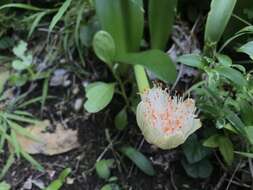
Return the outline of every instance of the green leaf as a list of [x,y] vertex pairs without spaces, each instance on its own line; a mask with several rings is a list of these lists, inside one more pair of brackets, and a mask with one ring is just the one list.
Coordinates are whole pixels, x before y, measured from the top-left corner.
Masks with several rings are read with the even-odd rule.
[[31,26],[28,34],[28,38],[30,38],[35,29],[38,25],[41,20],[47,13],[48,12],[41,12],[37,14],[35,15],[37,15],[34,20]]
[[6,36],[7,37],[1,37],[0,40],[0,50],[4,50],[10,48],[14,46],[14,39]]
[[245,131],[249,141],[253,146],[253,126],[247,126],[246,128],[245,126]]
[[81,26],[80,25],[80,30],[79,34],[80,36],[80,40],[82,44],[83,45],[87,47],[90,47],[92,44],[93,37],[95,33],[99,30],[99,25],[97,20],[93,18],[86,24]]
[[205,159],[193,164],[186,163],[188,162],[186,160],[182,160],[182,164],[188,176],[195,178],[206,178],[210,176],[213,170],[213,168],[209,160]]
[[57,177],[59,178],[55,180],[46,188],[44,189],[46,190],[60,190],[60,189],[63,185],[68,175],[70,175],[71,171],[71,169],[69,168],[64,169],[62,172],[61,172],[59,177]]
[[21,59],[23,59],[23,58],[25,55],[25,53],[27,49],[27,43],[23,41],[19,41],[18,45],[13,48],[13,53],[18,57]]
[[49,32],[51,32],[55,26],[59,21],[67,10],[70,5],[72,1],[73,0],[65,0],[65,1],[59,9],[55,16],[53,18],[49,26]]
[[219,137],[218,141],[219,145],[219,151],[220,151],[222,156],[223,156],[224,161],[225,161],[230,167],[232,163],[234,158],[234,152],[233,152],[234,150],[233,145],[229,138],[224,136],[220,136],[222,137]]
[[215,72],[216,71],[222,76],[228,79],[236,84],[240,86],[246,86],[247,82],[242,74],[237,70],[230,67],[219,66],[215,68]]
[[176,68],[174,64],[170,58],[167,54],[159,50],[148,50],[150,51],[146,51],[138,53],[128,53],[119,57],[116,58],[117,61],[128,64],[137,65],[141,65],[152,72],[154,74],[161,80],[165,81],[166,82],[173,82],[176,78]]
[[125,108],[123,108],[116,116],[114,120],[114,123],[117,129],[122,130],[127,126],[128,122],[127,117],[127,113]]
[[10,190],[11,188],[11,186],[4,181],[2,182],[0,182],[0,190]]
[[208,15],[205,30],[205,44],[213,43],[217,43],[220,39],[226,27],[231,16],[236,3],[236,0],[212,0],[211,5],[211,9]]
[[149,160],[141,153],[137,150],[129,146],[125,146],[121,148],[120,151],[131,160],[132,160],[135,165],[142,171],[146,174],[150,176],[154,176],[155,175],[155,171]]
[[0,71],[0,94],[3,92],[4,86],[8,79],[9,79],[10,75],[11,74],[7,71]]
[[[88,100],[85,102],[84,106],[87,111],[91,113],[95,113],[100,111],[108,105],[112,99],[114,92],[115,85],[114,83],[110,83],[96,82],[91,84],[86,87],[86,96]],[[92,87],[89,86],[92,85]]]
[[107,184],[102,187],[101,190],[120,190],[120,188],[117,184],[111,183],[113,184]]
[[203,145],[199,142],[198,141],[197,136],[194,134],[190,136],[182,146],[183,150],[188,162],[190,163],[194,163],[198,162],[207,156],[210,152],[206,147],[202,146]]
[[136,51],[139,49],[140,43],[142,37],[144,25],[144,16],[142,8],[142,0],[135,0],[134,2],[129,0],[125,1],[105,0],[95,0],[95,4],[96,12],[103,30],[109,32],[113,38],[115,42],[116,46],[117,55],[120,55],[129,51]]
[[232,61],[230,57],[226,55],[222,54],[217,54],[216,56],[220,64],[224,66],[231,66],[232,65]]
[[179,62],[185,65],[186,65],[197,68],[202,69],[204,65],[203,64],[203,59],[201,55],[195,54],[186,54],[184,55],[183,55],[179,57],[178,56],[177,62]]
[[7,4],[0,7],[0,11],[1,9],[10,8],[17,8],[29,10],[34,11],[42,11],[47,9],[42,9],[28,4],[20,3],[10,3],[12,4]]
[[2,179],[5,175],[9,169],[15,161],[15,156],[14,152],[11,152],[11,153],[8,158],[5,165],[3,165],[5,166],[1,168],[0,175],[0,179]]
[[253,41],[251,41],[247,43],[240,47],[237,51],[240,52],[244,53],[249,55],[252,60],[253,58]]
[[12,63],[12,68],[18,71],[21,71],[26,69],[30,67],[31,64],[30,63],[19,60],[14,60]]
[[242,152],[238,151],[234,151],[234,153],[235,153],[242,156],[249,158],[252,158],[253,160],[253,153]]
[[253,26],[247,26],[245,27],[236,33],[236,34],[243,33],[253,33]]
[[221,135],[217,134],[214,135],[205,140],[203,143],[204,146],[212,148],[218,148],[219,146],[219,144],[218,139],[219,139]]
[[39,171],[43,172],[44,170],[43,166],[38,162],[31,156],[27,153],[23,151],[20,152],[23,157]]
[[161,50],[165,49],[168,39],[172,29],[173,24],[176,11],[177,1],[178,0],[149,0],[149,7],[148,12],[149,26],[151,42],[151,47],[154,49],[161,49]]
[[95,52],[99,59],[100,59],[106,63],[111,67],[112,67],[115,55],[116,55],[116,50],[114,41],[112,37],[108,32],[104,31],[100,31],[96,33],[93,39],[93,47]]
[[96,171],[99,177],[103,179],[107,179],[109,178],[111,174],[110,169],[112,166],[114,162],[114,160],[113,159],[109,159],[107,160],[102,160],[98,161],[95,165]]

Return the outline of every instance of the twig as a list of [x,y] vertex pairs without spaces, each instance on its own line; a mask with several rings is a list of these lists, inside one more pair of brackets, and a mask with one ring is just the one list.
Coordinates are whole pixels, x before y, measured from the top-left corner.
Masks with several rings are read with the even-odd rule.
[[227,176],[227,172],[224,172],[222,176],[218,182],[213,190],[219,190],[223,184]]
[[240,161],[237,165],[237,166],[234,171],[232,175],[226,188],[226,190],[229,190],[230,184],[231,186],[232,181],[235,176],[235,175],[239,169],[241,165],[241,159]]

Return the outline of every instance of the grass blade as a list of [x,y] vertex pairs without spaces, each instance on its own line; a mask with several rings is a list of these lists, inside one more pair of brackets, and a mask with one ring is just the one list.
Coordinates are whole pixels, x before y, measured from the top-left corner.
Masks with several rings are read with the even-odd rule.
[[55,26],[59,21],[62,17],[70,5],[72,1],[73,0],[66,0],[62,5],[56,14],[53,18],[49,26],[49,32],[51,32]]

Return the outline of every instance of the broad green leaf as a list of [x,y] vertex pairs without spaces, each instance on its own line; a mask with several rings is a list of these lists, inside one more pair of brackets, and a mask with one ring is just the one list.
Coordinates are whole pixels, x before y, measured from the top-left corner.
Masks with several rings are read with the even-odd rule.
[[11,188],[11,186],[7,183],[4,181],[2,182],[0,182],[0,190],[10,190]]
[[49,26],[49,32],[51,32],[55,26],[63,16],[67,10],[70,5],[72,1],[73,0],[65,0],[65,1],[59,9],[55,16],[53,18]]
[[231,16],[236,3],[236,0],[212,0],[211,5],[211,9],[208,15],[205,30],[205,43],[207,44],[214,43],[216,44],[220,39],[226,27]]
[[80,30],[79,34],[80,36],[80,40],[83,46],[84,45],[86,47],[90,47],[92,44],[93,37],[95,33],[99,30],[99,25],[98,21],[94,18],[92,18],[89,22],[84,25],[82,25],[80,26]]
[[164,50],[166,46],[168,39],[172,29],[173,24],[176,11],[177,1],[178,0],[149,0],[148,11],[149,27],[151,43],[151,47],[154,49],[159,49]]
[[127,117],[127,113],[125,108],[123,108],[116,116],[114,120],[114,123],[117,129],[122,130],[127,126],[128,122]]
[[219,137],[218,141],[219,145],[219,151],[220,151],[222,156],[226,163],[230,166],[232,164],[234,157],[234,150],[233,145],[229,138],[224,136],[220,136],[222,137]]
[[201,55],[195,54],[186,54],[184,55],[183,55],[179,57],[178,56],[177,62],[179,62],[185,65],[191,66],[192,67],[199,68],[199,69],[203,68],[203,59]]
[[230,67],[219,66],[215,68],[215,72],[216,71],[222,76],[228,79],[239,86],[244,87],[242,86],[246,86],[247,82],[242,74],[237,70]]
[[220,146],[219,145],[218,139],[219,139],[221,135],[217,134],[215,135],[214,135],[205,140],[203,143],[204,146],[212,148],[216,148]]
[[144,25],[144,17],[142,7],[142,0],[135,0],[135,2],[126,0],[122,1],[108,0],[95,0],[95,6],[96,12],[102,27],[102,29],[110,33],[113,38],[115,42],[116,46],[117,55],[120,55],[129,51],[136,51],[139,49],[140,43],[142,37]]
[[216,56],[220,64],[224,66],[231,66],[232,65],[232,61],[230,57],[226,55],[222,54],[217,54]]
[[17,46],[16,45],[13,49],[13,53],[18,57],[21,59],[25,56],[25,53],[27,49],[27,43],[23,41],[20,41]]
[[44,189],[47,190],[60,190],[60,189],[63,185],[68,175],[70,175],[71,171],[71,169],[69,168],[64,169],[62,172],[61,172],[59,177],[57,178],[59,179],[57,179],[52,182],[51,183],[47,188]]
[[0,50],[4,50],[10,48],[14,46],[14,39],[6,36],[2,37],[0,39]]
[[209,160],[205,159],[193,164],[186,163],[188,162],[186,160],[182,160],[182,164],[186,172],[190,177],[197,178],[206,178],[210,176],[213,170],[213,168]]
[[134,162],[136,166],[146,174],[150,176],[154,176],[155,175],[155,171],[149,160],[141,153],[137,150],[129,146],[125,146],[121,148],[120,151],[131,160],[132,160],[133,164]]
[[98,161],[95,165],[96,171],[99,177],[103,179],[107,179],[109,178],[111,174],[110,169],[112,166],[114,162],[114,160],[110,159],[106,160],[102,160]]
[[[89,85],[86,89],[86,94],[87,100],[84,105],[85,109],[89,112],[91,113],[95,113],[100,111],[108,105],[112,99],[114,92],[115,85],[114,83],[110,83],[96,82],[94,83]],[[91,85],[93,86],[91,87],[89,87]]]
[[194,163],[198,162],[204,158],[210,153],[209,149],[208,149],[201,144],[198,140],[196,135],[194,134],[190,136],[182,146],[183,150],[188,162],[193,164]]
[[176,78],[176,68],[174,64],[170,58],[167,54],[159,50],[149,50],[144,52],[136,53],[128,53],[119,57],[116,58],[117,61],[128,64],[135,65],[141,65],[143,66],[150,71],[160,79],[166,82],[173,82]]
[[253,58],[253,41],[251,41],[247,43],[240,47],[237,51],[240,52],[244,53],[249,55],[252,60]]
[[101,190],[120,190],[120,188],[117,184],[111,183],[113,184],[107,184],[102,187]]
[[27,62],[25,62],[21,60],[14,60],[12,63],[12,68],[18,71],[22,71],[30,67],[31,64]]
[[116,50],[114,41],[112,37],[108,32],[104,31],[100,31],[96,33],[93,39],[93,48],[95,52],[99,59],[100,59],[106,63],[107,63],[111,68],[116,54]]

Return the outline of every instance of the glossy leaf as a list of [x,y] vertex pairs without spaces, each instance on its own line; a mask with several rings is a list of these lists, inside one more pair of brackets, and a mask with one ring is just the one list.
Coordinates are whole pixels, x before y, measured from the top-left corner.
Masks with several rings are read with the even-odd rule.
[[109,178],[111,174],[110,169],[113,164],[114,161],[111,159],[107,159],[109,160],[102,160],[98,161],[95,165],[96,171],[99,177],[103,179],[107,179]]
[[197,137],[194,133],[193,135],[191,135],[183,145],[183,150],[188,162],[192,164],[198,162],[207,156],[210,152],[206,147],[202,146],[202,145],[199,141],[198,143]]
[[10,190],[11,188],[11,186],[4,181],[2,182],[0,182],[0,190]]
[[120,150],[122,153],[135,163],[136,166],[146,174],[150,176],[154,176],[155,175],[155,171],[149,160],[141,153],[137,150],[129,146],[125,146],[120,149]]
[[117,55],[121,55],[123,53],[130,51],[138,51],[143,32],[144,20],[143,12],[142,7],[142,0],[131,1],[125,0],[121,1],[109,0],[95,0],[95,4],[96,12],[103,30],[104,30],[110,33],[115,41],[117,53]]
[[213,168],[209,160],[205,159],[193,164],[186,163],[188,162],[185,160],[182,161],[182,164],[185,170],[188,175],[194,178],[206,178],[210,176],[213,170]]
[[222,136],[218,139],[219,147],[219,151],[220,151],[222,156],[226,163],[230,166],[232,164],[234,157],[234,152],[233,152],[234,150],[233,145],[229,138],[224,136]]
[[114,120],[114,123],[117,129],[122,130],[127,126],[127,121],[128,123],[127,118],[127,113],[125,108],[123,108],[116,116]]
[[167,54],[159,50],[148,50],[150,51],[146,51],[138,53],[129,53],[116,58],[117,61],[128,64],[137,65],[141,65],[143,66],[150,71],[160,79],[166,82],[173,82],[176,78],[176,68],[174,64],[170,58]]
[[220,64],[224,66],[231,66],[232,65],[232,61],[230,57],[226,55],[222,54],[217,54],[216,56]]
[[107,184],[102,187],[101,190],[120,190],[120,188],[117,184],[111,183],[113,184]]
[[51,183],[45,190],[60,190],[60,189],[63,185],[68,175],[70,175],[71,171],[71,169],[69,168],[64,169],[62,172],[61,172],[59,177],[57,178],[59,179],[57,179],[52,182]]
[[[86,87],[86,94],[87,100],[84,105],[84,106],[87,111],[91,113],[95,113],[100,111],[108,105],[112,99],[114,92],[115,83],[106,83],[100,82],[96,82],[91,84]],[[90,86],[91,85],[93,86]]]
[[165,49],[168,39],[172,29],[173,24],[176,11],[177,1],[178,0],[149,0],[148,16],[149,22],[149,27],[151,43],[151,47],[154,49],[161,49],[161,50]]
[[114,41],[112,37],[108,32],[104,31],[100,31],[96,33],[93,39],[93,47],[96,54],[99,58],[100,59],[106,63],[111,67],[112,67],[113,61],[116,54],[116,50]]
[[184,55],[183,55],[179,57],[178,56],[177,62],[179,62],[185,65],[201,69],[202,67],[203,69],[203,59],[201,55],[195,54],[186,54]]
[[205,30],[205,42],[206,44],[213,43],[217,43],[220,39],[226,27],[231,16],[236,3],[236,0],[212,0],[211,5],[211,9],[208,15]]
[[218,141],[221,135],[217,134],[215,135],[214,135],[205,140],[203,143],[204,146],[212,148],[216,148],[219,147],[219,141]]
[[247,43],[240,47],[237,51],[240,52],[244,53],[250,56],[251,59],[253,59],[253,41],[251,41]]
[[241,73],[237,70],[230,67],[229,67],[219,66],[221,67],[216,67],[215,69],[219,74],[235,83],[236,84],[240,86],[244,86],[248,83],[247,82]]

